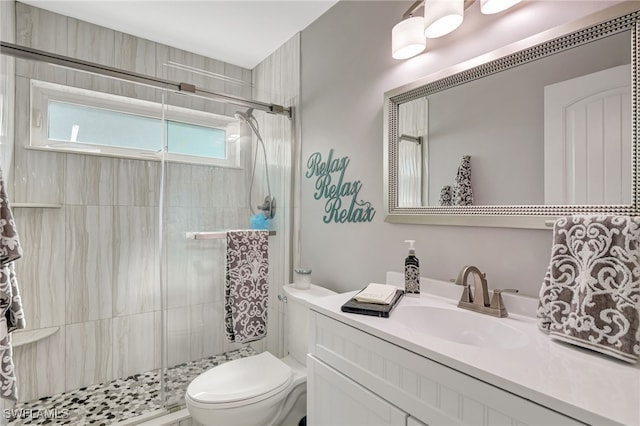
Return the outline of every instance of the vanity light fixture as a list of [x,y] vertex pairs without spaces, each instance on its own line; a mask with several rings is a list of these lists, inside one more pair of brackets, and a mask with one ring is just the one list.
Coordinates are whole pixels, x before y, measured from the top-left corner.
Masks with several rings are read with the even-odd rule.
[[[392,28],[392,58],[397,59],[407,59],[422,53],[426,47],[426,38],[436,38],[447,34],[456,29],[463,21],[464,10],[477,0],[416,0],[403,15],[402,20]],[[479,0],[482,14],[494,14],[505,10],[521,2],[523,0]],[[424,8],[424,18],[415,15],[420,8]]]
[[493,14],[501,12],[521,2],[523,0],[480,0],[480,6],[482,14]]
[[395,59],[408,59],[424,51],[426,46],[426,40],[424,36],[424,20],[422,16],[415,16],[405,19],[393,27],[392,34],[392,57]]
[[435,38],[443,36],[455,30],[463,21],[464,9],[464,0],[425,0],[424,9],[425,25],[424,32],[424,36],[428,38]]

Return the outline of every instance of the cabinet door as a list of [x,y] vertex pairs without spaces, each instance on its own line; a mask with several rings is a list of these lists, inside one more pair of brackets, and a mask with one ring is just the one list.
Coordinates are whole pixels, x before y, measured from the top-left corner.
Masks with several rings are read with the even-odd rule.
[[343,425],[354,426],[401,426],[406,425],[407,415],[399,409],[310,355],[307,361],[308,384],[307,389],[307,421],[310,426],[339,426]]

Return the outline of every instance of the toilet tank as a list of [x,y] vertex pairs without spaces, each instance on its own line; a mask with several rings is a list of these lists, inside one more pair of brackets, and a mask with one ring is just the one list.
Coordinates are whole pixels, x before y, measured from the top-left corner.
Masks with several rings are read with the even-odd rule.
[[313,284],[312,283],[309,289],[298,289],[291,285],[285,285],[284,290],[287,300],[285,311],[285,351],[302,365],[306,365],[306,356],[308,352],[309,320],[309,302],[324,297],[336,294],[335,292]]

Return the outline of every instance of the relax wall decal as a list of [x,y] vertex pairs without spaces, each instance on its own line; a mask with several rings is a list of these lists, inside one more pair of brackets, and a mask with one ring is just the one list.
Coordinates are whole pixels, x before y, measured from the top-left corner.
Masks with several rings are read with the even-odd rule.
[[309,179],[316,178],[314,200],[326,200],[324,209],[326,213],[323,217],[323,223],[371,222],[376,213],[370,202],[357,199],[362,186],[361,180],[345,181],[345,173],[350,161],[349,157],[333,158],[334,152],[331,148],[325,160],[320,152],[312,153],[307,162],[307,170],[304,176]]

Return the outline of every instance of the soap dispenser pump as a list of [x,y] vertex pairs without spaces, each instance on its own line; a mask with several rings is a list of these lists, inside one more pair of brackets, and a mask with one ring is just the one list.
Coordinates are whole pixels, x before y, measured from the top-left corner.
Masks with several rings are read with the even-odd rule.
[[408,255],[405,260],[405,294],[420,294],[420,280],[419,261],[415,254],[415,250],[414,246],[415,240],[405,240],[405,242],[409,244],[409,251]]

